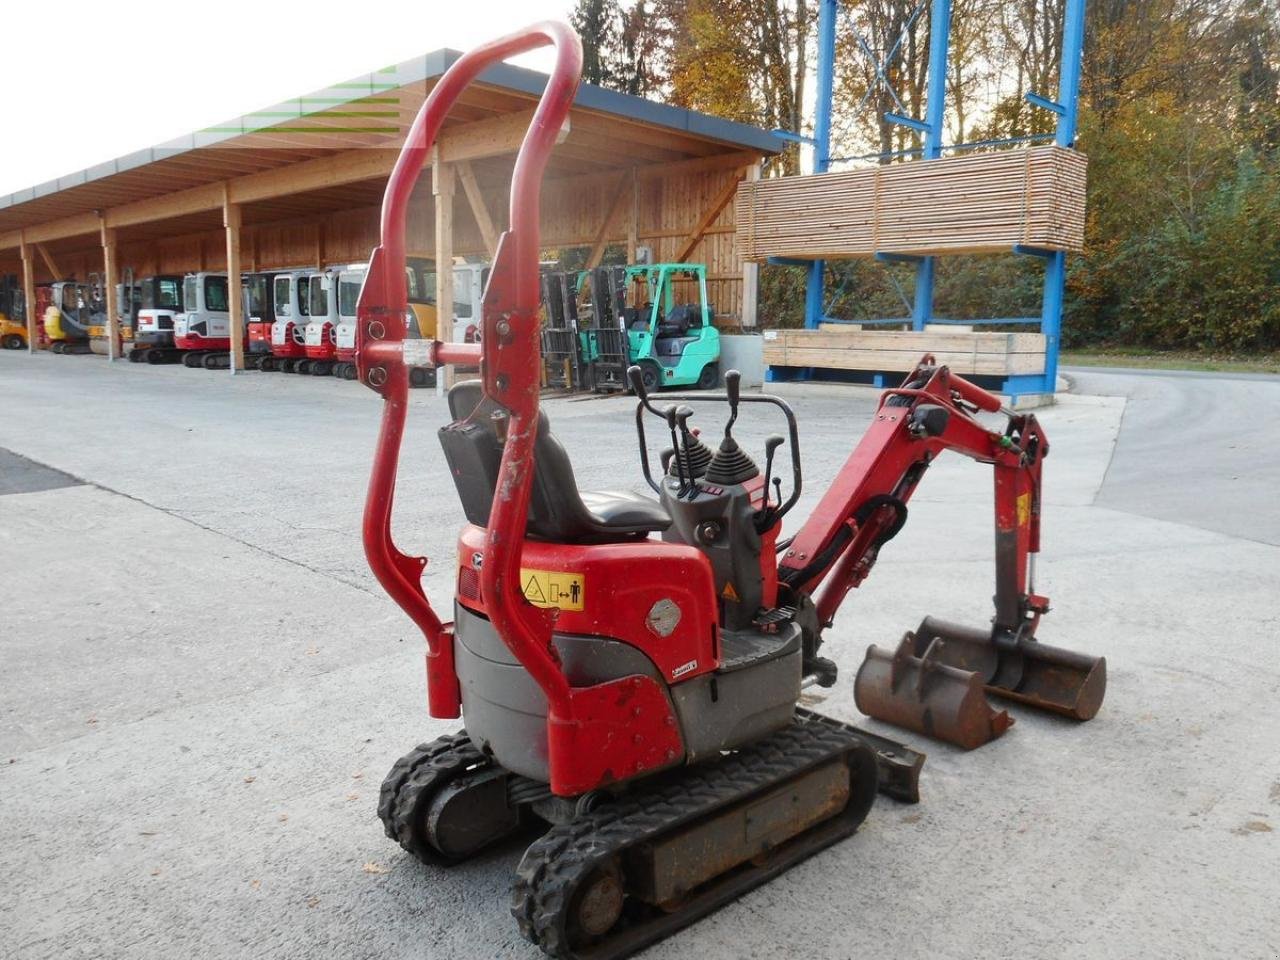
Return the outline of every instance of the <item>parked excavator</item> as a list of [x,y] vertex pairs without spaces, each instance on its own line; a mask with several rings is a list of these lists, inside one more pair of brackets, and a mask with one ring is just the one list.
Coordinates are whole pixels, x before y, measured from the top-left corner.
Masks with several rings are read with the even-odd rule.
[[[925,356],[901,387],[885,391],[868,431],[795,533],[781,534],[804,486],[798,424],[788,404],[774,396],[742,395],[736,371],[725,374],[725,392],[651,396],[640,367],[631,367],[641,474],[655,495],[579,491],[570,458],[540,405],[539,306],[539,203],[542,174],[575,95],[581,70],[581,44],[568,26],[549,21],[462,54],[435,85],[410,130],[383,197],[381,232],[357,306],[358,377],[385,400],[362,526],[365,552],[375,576],[426,637],[428,711],[434,718],[464,718],[466,729],[420,746],[395,763],[382,786],[378,810],[388,836],[428,865],[452,864],[537,823],[545,828],[518,866],[510,908],[523,935],[551,956],[597,960],[627,956],[683,927],[857,830],[880,792],[913,801],[922,754],[798,706],[803,687],[836,683],[837,666],[820,652],[844,597],[867,577],[879,553],[905,523],[909,499],[936,457],[949,449],[993,466],[996,477],[996,615],[989,630],[963,630],[929,620],[891,656],[888,675],[866,677],[878,701],[923,705],[913,725],[930,734],[953,735],[952,724],[980,716],[990,692],[1088,719],[1102,701],[1104,662],[1038,645],[1033,634],[1048,603],[1029,583],[1029,565],[1039,548],[1041,466],[1050,446],[1034,415],[1004,410],[999,399]],[[405,234],[408,200],[452,103],[487,67],[547,44],[557,58],[514,166],[508,219],[483,300],[479,344],[406,339]],[[458,540],[452,622],[443,621],[422,590],[426,559],[403,553],[392,540],[392,503],[407,411],[408,368],[421,365],[478,364],[481,378],[453,386],[439,438],[466,517]],[[764,443],[763,470],[732,434],[746,409],[781,416],[786,430]],[[670,439],[660,470],[651,468],[646,432],[652,422]],[[696,405],[716,420],[694,429]],[[977,691],[977,708],[953,704]]]
[[[337,301],[338,321],[334,329],[336,360],[332,373],[336,377],[353,381],[357,374],[355,359],[356,353],[356,338],[357,306],[360,289],[365,275],[365,265],[352,265],[339,272],[337,278]],[[410,283],[413,278],[411,269]]]
[[186,367],[212,369],[227,369],[230,364],[231,327],[229,278],[225,272],[206,272],[202,271],[184,276],[183,312],[176,317],[174,327],[174,346],[183,352],[182,362]]
[[127,355],[128,361],[155,364],[175,363],[181,361],[182,353],[174,347],[174,322],[183,309],[184,277],[177,275],[158,275],[143,278],[137,283],[140,288],[140,301],[136,317],[133,346]]
[[272,355],[271,342],[271,332],[275,320],[273,286],[277,272],[258,272],[244,275],[244,306],[246,317],[245,362],[248,369],[263,369],[264,360],[269,366]]
[[306,361],[305,344],[305,330],[309,318],[307,281],[311,270],[291,270],[275,274],[273,282],[273,294],[274,318],[270,333],[271,357],[259,360],[259,369],[266,371],[276,370],[288,373],[294,373],[299,363]]
[[337,358],[336,328],[340,321],[338,305],[339,270],[331,269],[313,273],[308,278],[307,294],[309,319],[304,331],[305,370],[301,365],[297,372],[304,372],[319,376],[330,375]]

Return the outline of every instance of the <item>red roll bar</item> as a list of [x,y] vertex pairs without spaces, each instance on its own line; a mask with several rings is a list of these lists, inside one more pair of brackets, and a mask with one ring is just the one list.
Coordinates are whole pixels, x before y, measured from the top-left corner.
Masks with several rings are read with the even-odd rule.
[[[457,716],[458,706],[448,626],[435,614],[420,584],[426,558],[406,556],[393,544],[390,527],[395,480],[406,413],[408,382],[406,365],[480,361],[485,392],[510,412],[506,444],[489,520],[481,587],[493,626],[548,696],[552,724],[571,719],[569,686],[550,650],[551,615],[526,603],[519,591],[519,565],[528,509],[538,411],[539,363],[538,321],[540,185],[545,166],[577,92],[582,60],[580,40],[566,24],[544,21],[463,54],[437,82],[415,120],[389,180],[382,207],[380,244],[373,254],[358,306],[357,359],[360,379],[384,397],[385,405],[364,512],[363,537],[366,555],[379,582],[421,629],[427,641],[432,712],[438,716]],[[484,303],[483,350],[477,345],[406,341],[405,232],[406,210],[414,184],[435,143],[444,118],[459,95],[485,68],[508,57],[547,45],[555,46],[557,60],[515,162],[510,197],[510,228],[501,238]],[[447,322],[447,305],[439,305],[441,323]]]

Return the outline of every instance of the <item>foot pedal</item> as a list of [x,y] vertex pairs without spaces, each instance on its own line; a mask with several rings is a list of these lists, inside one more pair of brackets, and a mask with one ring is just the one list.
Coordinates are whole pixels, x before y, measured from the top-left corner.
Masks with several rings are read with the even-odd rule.
[[870,716],[971,750],[1001,736],[1014,722],[1006,711],[994,711],[986,700],[983,679],[978,673],[949,665],[943,658],[944,642],[935,636],[920,654],[918,635],[907,632],[894,652],[874,645],[868,649],[866,657],[855,678],[854,692],[857,709]]

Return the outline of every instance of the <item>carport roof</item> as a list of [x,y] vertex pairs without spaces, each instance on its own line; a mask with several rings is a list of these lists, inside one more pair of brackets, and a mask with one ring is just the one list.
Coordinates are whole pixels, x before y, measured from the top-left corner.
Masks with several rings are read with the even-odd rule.
[[[0,198],[0,238],[21,229],[73,217],[83,217],[105,209],[361,147],[397,148],[431,85],[462,55],[458,50],[442,49],[404,62],[73,173]],[[582,83],[575,100],[575,117],[592,115],[576,155],[571,147],[556,151],[566,172],[587,172],[638,160],[628,157],[626,144],[635,144],[642,162],[664,162],[738,150],[770,155],[781,152],[786,143],[762,129]],[[484,72],[449,117],[453,124],[531,107],[548,79],[543,73],[502,63]]]

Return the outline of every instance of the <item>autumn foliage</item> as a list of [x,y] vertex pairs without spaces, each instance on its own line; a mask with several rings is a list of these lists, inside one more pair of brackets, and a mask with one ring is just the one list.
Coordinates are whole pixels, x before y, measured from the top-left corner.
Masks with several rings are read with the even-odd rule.
[[[1280,6],[1273,0],[1089,0],[1078,146],[1090,156],[1087,247],[1070,261],[1064,339],[1068,344],[1109,343],[1236,351],[1280,349]],[[578,0],[572,17],[587,46],[587,80],[765,127],[811,132],[817,3],[811,0]],[[1056,96],[1063,0],[953,0],[946,120],[948,143],[1023,137],[1053,130],[1053,117],[1024,100],[1025,91]],[[845,0],[840,5],[833,152],[847,163],[909,162],[919,135],[883,120],[886,110],[922,117],[927,97],[929,10],[912,0]],[[935,313],[953,318],[1013,317],[1036,313],[1041,287],[1039,262],[1013,256],[945,258],[939,262]],[[828,270],[828,314],[852,319],[904,316],[913,293],[911,268],[845,260]],[[772,267],[763,271],[761,317],[768,323],[787,327],[803,321],[804,273],[794,268]],[[773,176],[800,171],[800,155],[794,147],[773,165]]]

